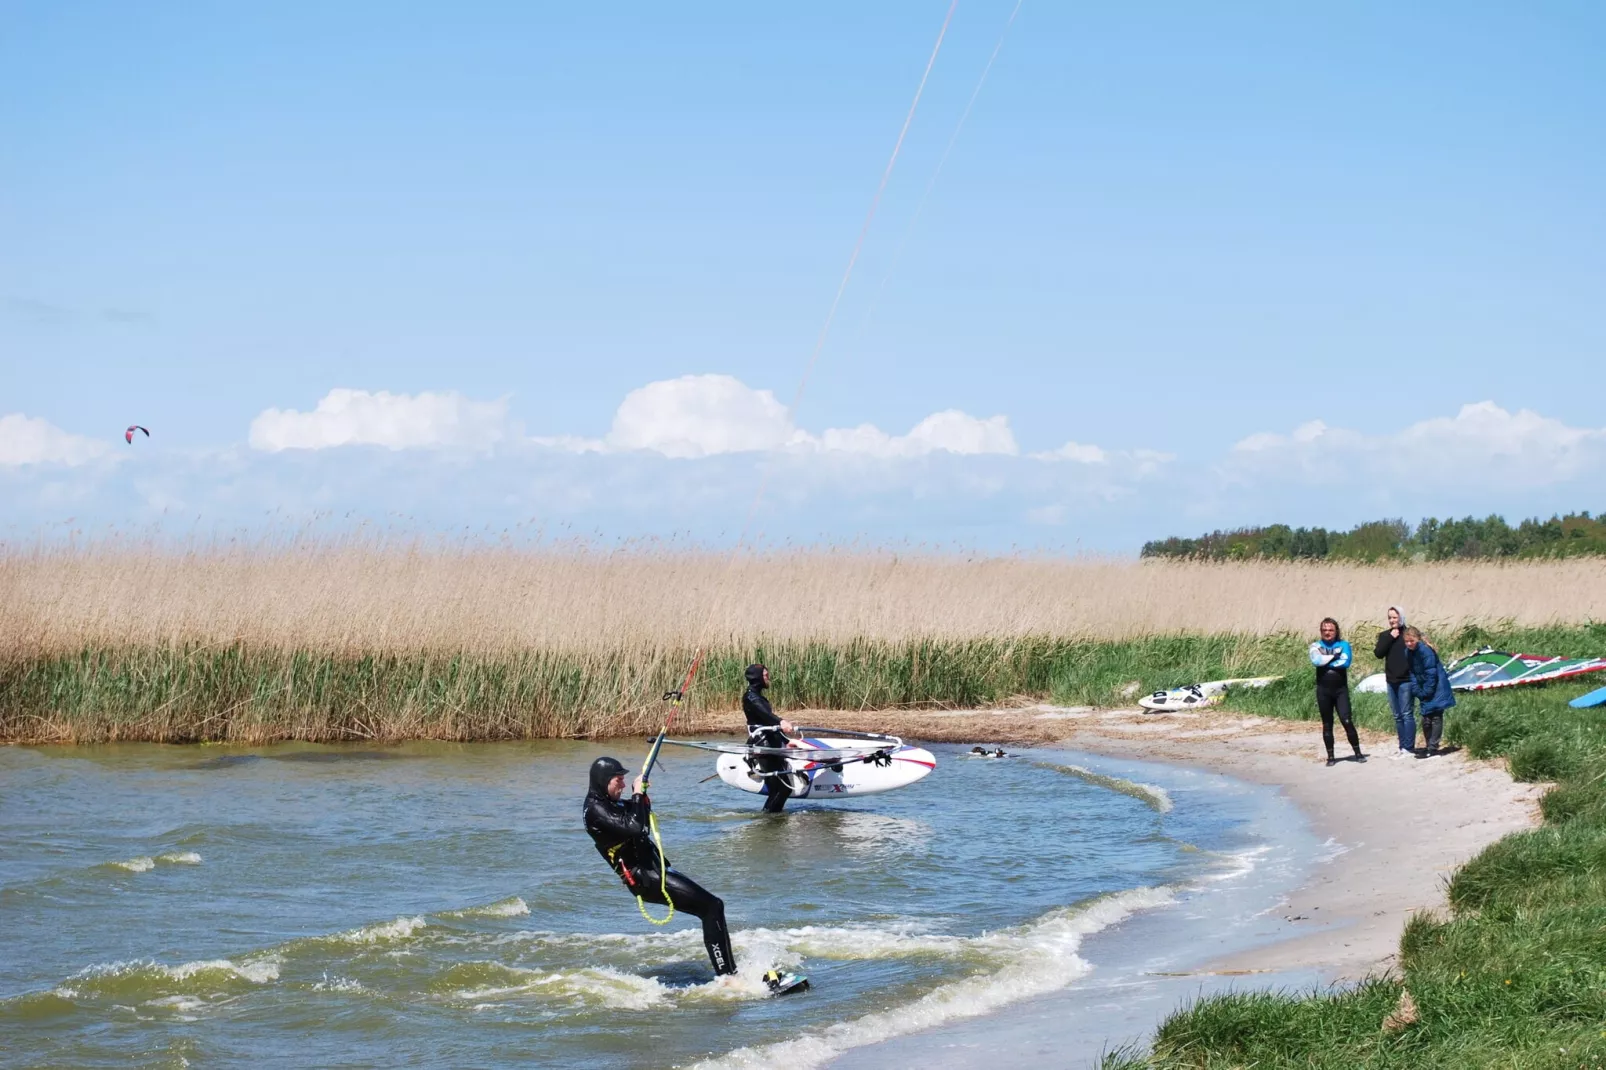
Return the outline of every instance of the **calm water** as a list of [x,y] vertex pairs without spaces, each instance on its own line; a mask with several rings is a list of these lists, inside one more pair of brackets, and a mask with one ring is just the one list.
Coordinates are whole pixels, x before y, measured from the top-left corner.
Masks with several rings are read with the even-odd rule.
[[[1240,867],[1254,836],[1207,805],[1179,806],[1128,781],[1085,776],[1050,751],[986,761],[937,745],[938,770],[909,789],[849,802],[796,804],[777,818],[758,813],[756,799],[711,781],[712,761],[677,755],[655,777],[654,794],[671,860],[725,899],[742,975],[735,987],[714,987],[694,918],[655,930],[595,853],[579,822],[588,762],[602,750],[639,765],[642,747],[553,743],[392,747],[0,749],[0,1047],[7,1065],[668,1066],[698,1063],[815,1065],[834,1052],[1055,992],[1088,971],[1082,940],[1133,912],[1171,901],[1173,889]],[[804,969],[815,989],[786,999],[766,999],[758,976],[772,964]]]

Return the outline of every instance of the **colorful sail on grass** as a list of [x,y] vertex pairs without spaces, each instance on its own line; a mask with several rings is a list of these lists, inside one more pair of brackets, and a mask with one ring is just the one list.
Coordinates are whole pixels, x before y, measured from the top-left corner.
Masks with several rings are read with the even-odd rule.
[[1606,670],[1606,658],[1574,658],[1502,652],[1486,647],[1468,656],[1458,659],[1447,668],[1453,690],[1476,691],[1558,680]]

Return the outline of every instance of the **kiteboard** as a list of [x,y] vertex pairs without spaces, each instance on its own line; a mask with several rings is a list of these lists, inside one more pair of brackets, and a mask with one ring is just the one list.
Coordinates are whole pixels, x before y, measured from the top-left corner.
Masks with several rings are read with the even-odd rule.
[[765,973],[763,980],[772,996],[779,996],[801,992],[808,989],[810,985],[809,979],[805,976],[794,972],[771,969]]
[[1281,677],[1236,678],[1188,685],[1181,687],[1157,691],[1138,700],[1138,705],[1148,712],[1174,712],[1216,705],[1224,699],[1228,690],[1235,687],[1252,688],[1263,688]]
[[1606,687],[1602,687],[1572,700],[1569,705],[1575,708],[1588,708],[1606,705]]
[[[716,762],[716,773],[725,784],[754,794],[767,795],[772,779],[783,778],[794,799],[842,798],[874,794],[908,786],[928,775],[935,767],[935,758],[928,750],[905,743],[897,736],[807,727],[797,729],[800,735],[789,747],[764,747],[733,741],[665,740],[672,744],[716,751],[720,754]],[[786,762],[784,770],[768,770],[764,768],[779,758]]]

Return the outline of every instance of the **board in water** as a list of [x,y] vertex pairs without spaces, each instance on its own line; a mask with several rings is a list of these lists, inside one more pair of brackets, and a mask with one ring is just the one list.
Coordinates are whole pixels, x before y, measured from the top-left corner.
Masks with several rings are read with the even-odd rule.
[[1588,708],[1606,705],[1606,687],[1602,687],[1572,700],[1569,705],[1575,708]]
[[1215,705],[1224,699],[1230,688],[1260,688],[1268,685],[1281,677],[1258,677],[1254,678],[1236,678],[1189,685],[1155,692],[1138,700],[1139,706],[1148,712],[1174,712]]
[[772,969],[765,973],[764,981],[772,996],[780,996],[804,991],[810,987],[809,979],[803,975],[787,971]]
[[746,748],[720,754],[715,768],[723,783],[755,794],[768,795],[771,778],[757,769],[764,756],[783,756],[788,766],[785,776],[794,799],[841,798],[874,794],[907,786],[927,776],[935,767],[935,756],[923,748],[909,745],[894,737],[882,737],[887,743],[865,752],[866,735],[846,733],[832,735],[816,734],[835,730],[801,728],[801,736],[790,748]]

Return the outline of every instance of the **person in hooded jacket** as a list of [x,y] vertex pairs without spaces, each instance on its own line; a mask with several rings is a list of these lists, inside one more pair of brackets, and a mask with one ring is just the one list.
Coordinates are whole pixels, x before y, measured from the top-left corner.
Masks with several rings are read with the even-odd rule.
[[[756,663],[748,666],[745,672],[748,687],[742,698],[742,705],[748,728],[749,745],[775,748],[788,746],[788,737],[794,735],[796,730],[792,723],[775,714],[764,692],[770,682],[770,673],[764,665]],[[776,754],[753,759],[755,770],[762,774],[772,774],[767,777],[767,792],[764,812],[780,813],[792,793],[786,777],[782,775],[789,768],[786,759]]]
[[613,757],[598,757],[591,766],[589,790],[584,801],[584,825],[599,852],[631,892],[649,903],[672,906],[674,910],[700,918],[705,946],[716,975],[735,974],[736,963],[725,918],[723,901],[671,867],[652,838],[650,826],[651,803],[638,776],[631,797],[624,798],[626,768]]
[[1414,755],[1416,734],[1415,701],[1416,696],[1412,684],[1411,654],[1404,641],[1403,634],[1406,624],[1404,609],[1398,606],[1390,606],[1387,613],[1388,628],[1378,633],[1373,655],[1385,662],[1384,670],[1389,702],[1396,724],[1399,749],[1396,756],[1409,757]]
[[1420,701],[1425,749],[1416,753],[1416,758],[1426,758],[1437,755],[1440,751],[1445,711],[1456,705],[1448,674],[1436,651],[1416,627],[1406,627],[1402,638],[1410,653],[1413,688]]

